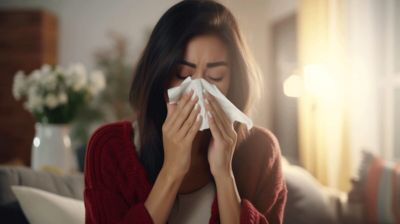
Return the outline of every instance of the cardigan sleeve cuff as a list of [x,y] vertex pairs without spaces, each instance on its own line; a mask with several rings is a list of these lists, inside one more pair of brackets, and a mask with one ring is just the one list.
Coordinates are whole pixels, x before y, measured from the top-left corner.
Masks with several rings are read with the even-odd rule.
[[249,200],[245,199],[242,199],[241,202],[241,206],[240,223],[243,224],[255,224],[259,222],[260,216],[259,212],[258,211]]
[[128,220],[140,220],[140,223],[145,224],[153,224],[153,220],[152,220],[151,216],[146,208],[143,203],[138,203],[131,207],[130,210],[131,212],[128,213],[130,217],[129,216]]

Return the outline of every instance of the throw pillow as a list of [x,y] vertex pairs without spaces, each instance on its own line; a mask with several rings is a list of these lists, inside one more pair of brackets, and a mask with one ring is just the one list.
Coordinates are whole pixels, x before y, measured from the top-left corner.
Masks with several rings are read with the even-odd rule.
[[83,201],[65,197],[41,190],[29,187],[21,186],[11,186],[12,190],[16,196],[20,204],[25,215],[31,224],[51,224],[56,223],[60,224],[83,223],[85,222],[85,212],[84,205]]

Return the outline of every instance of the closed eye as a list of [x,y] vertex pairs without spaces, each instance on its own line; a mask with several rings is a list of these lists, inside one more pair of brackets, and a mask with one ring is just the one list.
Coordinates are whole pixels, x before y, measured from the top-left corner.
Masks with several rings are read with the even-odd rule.
[[219,77],[208,76],[208,78],[212,80],[213,81],[217,82],[222,81],[224,77],[223,76]]
[[183,80],[192,75],[189,75],[191,74],[185,75],[178,74],[175,76],[179,79],[182,79]]

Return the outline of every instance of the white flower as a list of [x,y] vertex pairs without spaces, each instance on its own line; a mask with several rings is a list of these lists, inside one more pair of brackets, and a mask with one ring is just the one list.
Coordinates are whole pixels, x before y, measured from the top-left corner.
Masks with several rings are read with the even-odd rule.
[[51,71],[52,70],[50,65],[46,64],[42,65],[42,66],[40,70],[41,73],[44,74],[50,73]]
[[97,71],[92,72],[90,77],[89,90],[90,94],[94,96],[96,95],[105,88],[106,84],[105,78],[103,72],[99,70],[95,70]]
[[38,89],[36,86],[32,86],[28,89],[27,100],[25,104],[24,104],[26,108],[27,109],[32,112],[35,111],[41,111],[43,108],[43,102],[44,104],[42,97],[39,93]]
[[48,90],[52,91],[56,89],[57,85],[57,78],[55,73],[47,73],[46,76],[43,77],[41,81],[42,81],[43,86]]
[[68,99],[68,97],[66,93],[64,92],[62,92],[58,94],[58,99],[60,104],[64,104],[67,103]]
[[35,70],[28,76],[28,80],[30,84],[38,85],[37,84],[36,82],[39,82],[43,76],[43,73],[40,72],[40,70]]
[[71,95],[68,94],[72,91],[75,94],[84,94],[78,97],[80,97],[86,94],[93,96],[97,94],[106,87],[106,82],[105,77],[101,71],[94,71],[90,73],[86,70],[85,66],[81,64],[73,64],[65,69],[57,65],[53,67],[45,64],[39,69],[32,71],[30,75],[26,76],[23,72],[17,72],[14,78],[13,89],[13,94],[16,99],[21,99],[21,97],[26,97],[24,105],[29,111],[34,113],[37,112],[41,113],[48,112],[43,109],[47,108],[51,110],[61,105],[69,106],[68,103],[70,100]]
[[14,95],[15,99],[20,100],[22,96],[23,96],[27,93],[25,92],[26,86],[26,78],[24,72],[20,71],[18,71],[14,77],[12,92],[13,90],[13,97]]
[[85,75],[87,74],[86,69],[84,65],[80,63],[75,63],[77,64],[72,65],[71,69],[72,67],[72,70],[76,73],[74,74]]
[[27,94],[28,98],[30,97],[39,96],[40,94],[39,95],[39,90],[38,86],[34,85],[30,85],[27,90]]
[[28,100],[27,101],[28,109],[33,112],[34,111],[41,111],[43,108],[43,101],[41,97],[33,96],[31,98],[30,96]]
[[54,68],[54,71],[53,72],[58,76],[62,76],[66,77],[67,73],[67,71],[62,67],[58,65],[57,64]]
[[79,91],[83,89],[87,84],[87,73],[86,69],[82,64],[78,63],[69,67],[67,71],[66,80],[67,86],[71,87],[74,91]]
[[50,108],[51,109],[55,108],[59,103],[58,99],[57,98],[54,94],[48,94],[45,99],[46,106]]

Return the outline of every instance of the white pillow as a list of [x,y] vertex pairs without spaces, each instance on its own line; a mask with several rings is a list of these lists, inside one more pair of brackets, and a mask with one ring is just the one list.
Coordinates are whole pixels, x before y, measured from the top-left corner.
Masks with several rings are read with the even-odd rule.
[[16,196],[19,202],[26,217],[31,224],[77,224],[85,222],[85,210],[83,201],[78,200],[62,196],[41,190],[29,187],[21,186],[11,186],[12,190]]

